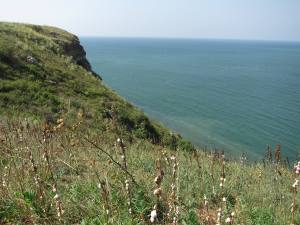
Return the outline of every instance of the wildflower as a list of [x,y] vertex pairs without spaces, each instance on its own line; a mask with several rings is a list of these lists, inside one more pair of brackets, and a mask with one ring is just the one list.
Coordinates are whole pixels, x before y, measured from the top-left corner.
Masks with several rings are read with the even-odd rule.
[[[292,186],[293,188],[293,201],[291,206],[292,220],[291,224],[295,224],[295,213],[296,203],[296,199],[297,189],[299,185],[299,180],[297,179],[295,179],[295,181]],[[300,173],[300,160],[295,166],[294,168],[295,170],[296,175],[299,175]]]
[[293,185],[292,186],[293,188],[297,188],[299,184],[299,180],[297,179],[295,179],[295,181]]
[[153,223],[154,223],[157,217],[157,213],[156,209],[154,209],[151,211],[150,218],[150,222]]
[[231,223],[232,220],[229,216],[227,219],[226,217],[225,223]]
[[300,161],[295,165],[294,169],[295,167],[295,172],[296,174],[300,174]]
[[226,178],[221,177],[220,180],[224,182],[226,181]]
[[294,210],[294,206],[295,206],[293,202],[291,205],[291,211],[293,214]]
[[204,205],[207,206],[208,205],[208,201],[206,195],[204,195]]
[[125,186],[126,190],[129,190],[129,180],[127,178],[125,181]]
[[57,124],[63,123],[64,121],[64,119],[60,118],[62,119],[58,119],[57,122]]
[[224,202],[226,202],[226,197],[223,197],[222,200]]
[[221,222],[222,210],[220,207],[217,211],[217,224],[215,225],[221,225]]
[[59,197],[59,194],[56,194],[54,197],[54,199],[59,199],[60,195]]

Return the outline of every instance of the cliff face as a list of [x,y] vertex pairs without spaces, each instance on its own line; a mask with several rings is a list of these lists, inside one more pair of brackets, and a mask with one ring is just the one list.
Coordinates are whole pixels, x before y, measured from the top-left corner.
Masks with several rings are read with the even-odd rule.
[[72,56],[75,63],[82,66],[87,70],[91,71],[92,70],[90,64],[86,58],[86,53],[84,49],[80,44],[78,37],[74,36],[74,39],[70,42],[63,45],[63,49],[64,49],[66,55]]
[[61,49],[62,47],[63,54],[67,56],[71,56],[74,62],[89,71],[95,76],[101,79],[101,77],[93,71],[91,66],[86,57],[86,53],[82,45],[81,45],[78,37],[72,34],[58,28],[52,27],[46,27],[48,26],[43,27],[34,25],[29,25],[32,29],[39,33],[51,38]]

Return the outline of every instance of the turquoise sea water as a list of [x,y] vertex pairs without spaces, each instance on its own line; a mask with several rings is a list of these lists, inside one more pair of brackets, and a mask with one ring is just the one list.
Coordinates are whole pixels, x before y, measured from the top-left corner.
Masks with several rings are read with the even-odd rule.
[[300,153],[300,43],[263,42],[255,41],[203,40],[112,38],[80,38],[87,52],[87,56],[92,65],[94,70],[102,76],[105,83],[127,99],[139,107],[147,114],[169,127],[197,145],[212,148],[221,148],[232,154],[240,154],[244,152],[250,157],[258,159],[262,157],[268,144],[274,147],[279,142],[282,146],[282,152],[294,160]]

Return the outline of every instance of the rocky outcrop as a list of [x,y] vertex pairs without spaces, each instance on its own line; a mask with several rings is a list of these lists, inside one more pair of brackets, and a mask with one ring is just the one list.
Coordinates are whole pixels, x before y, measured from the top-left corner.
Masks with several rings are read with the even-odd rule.
[[[63,49],[65,55],[70,56],[72,57],[73,61],[77,64],[81,66],[90,72],[91,72],[91,74],[98,78],[102,80],[102,79],[98,74],[93,71],[91,66],[89,62],[86,57],[86,53],[82,45],[81,45],[78,37],[74,35],[72,35],[73,37],[71,41],[70,40],[61,42],[60,40],[57,42]],[[60,35],[54,32],[53,32],[49,35],[56,38],[56,37]],[[55,39],[53,40],[56,41]]]
[[81,45],[77,36],[74,36],[74,38],[72,41],[72,42],[64,44],[63,48],[65,52],[66,55],[71,56],[72,56],[73,60],[79,65],[80,65],[89,71],[92,71],[91,66],[87,59],[86,58],[86,53],[84,49]]

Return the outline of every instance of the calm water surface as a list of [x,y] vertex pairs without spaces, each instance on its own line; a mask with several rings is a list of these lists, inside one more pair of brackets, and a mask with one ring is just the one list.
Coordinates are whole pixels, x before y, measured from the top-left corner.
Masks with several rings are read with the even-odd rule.
[[249,157],[258,159],[262,157],[268,144],[274,147],[277,143],[281,143],[283,153],[294,159],[300,152],[300,43],[293,43],[242,41],[159,39],[111,38],[80,38],[87,52],[87,56],[93,67],[103,78],[105,83],[127,99],[139,107],[151,117],[160,121],[197,145],[212,148],[221,148],[232,154],[239,154],[246,152]]

